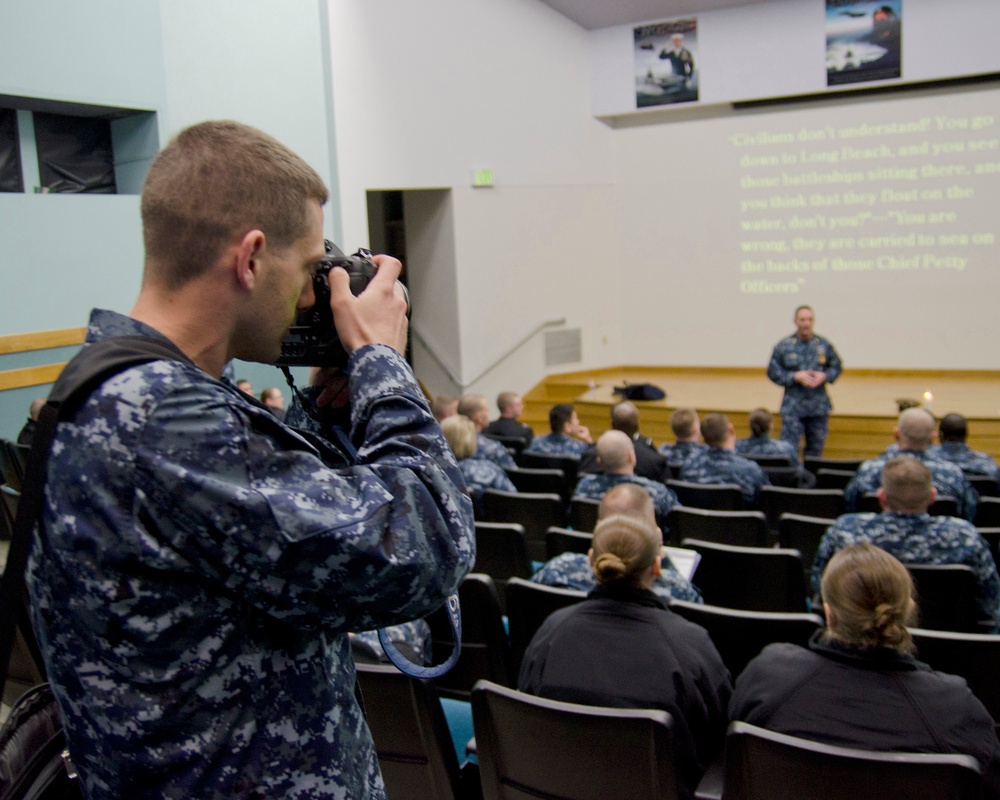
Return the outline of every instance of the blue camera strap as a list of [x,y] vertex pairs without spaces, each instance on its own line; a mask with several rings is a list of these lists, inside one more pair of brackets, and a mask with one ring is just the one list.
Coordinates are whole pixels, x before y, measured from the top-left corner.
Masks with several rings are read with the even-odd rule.
[[446,600],[445,607],[453,635],[453,649],[448,659],[440,664],[429,667],[422,666],[410,661],[399,652],[389,638],[385,629],[378,629],[378,635],[379,641],[389,661],[402,672],[412,677],[423,679],[430,679],[439,677],[450,671],[459,659],[461,649],[462,626],[459,599],[457,594],[452,594]]

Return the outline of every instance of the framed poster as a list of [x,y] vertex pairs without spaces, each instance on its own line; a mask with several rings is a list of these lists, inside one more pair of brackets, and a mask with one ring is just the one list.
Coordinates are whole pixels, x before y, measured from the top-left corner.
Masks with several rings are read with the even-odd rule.
[[689,18],[634,27],[634,45],[636,100],[636,108],[694,101],[698,100],[697,40],[697,18]]
[[854,0],[826,0],[827,86],[901,78],[901,46],[902,0],[878,0],[858,2]]

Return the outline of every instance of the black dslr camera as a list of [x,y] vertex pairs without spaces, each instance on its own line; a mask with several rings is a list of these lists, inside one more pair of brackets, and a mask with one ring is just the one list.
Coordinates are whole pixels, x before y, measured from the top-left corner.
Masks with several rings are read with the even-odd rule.
[[[350,289],[354,295],[360,295],[378,270],[371,258],[371,252],[360,248],[355,254],[348,256],[329,240],[325,240],[326,255],[319,263],[313,277],[315,304],[311,309],[299,313],[295,322],[282,342],[281,357],[274,363],[278,366],[345,367],[348,360],[348,354],[338,338],[330,305],[330,292],[328,276],[331,269],[338,266],[344,268],[350,276]],[[405,287],[397,281],[397,286],[401,288],[407,303],[407,314],[409,314],[409,298]]]

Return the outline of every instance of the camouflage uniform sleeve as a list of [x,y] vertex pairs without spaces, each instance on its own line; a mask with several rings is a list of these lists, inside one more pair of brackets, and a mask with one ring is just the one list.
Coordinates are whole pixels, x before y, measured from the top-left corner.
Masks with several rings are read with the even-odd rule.
[[842,363],[839,355],[833,345],[829,340],[823,339],[827,349],[827,361],[826,366],[822,370],[826,376],[826,382],[832,384],[838,379],[842,371]]
[[785,339],[783,340],[774,347],[767,369],[767,375],[770,380],[779,386],[788,387],[794,385],[794,371],[785,368],[783,360]]
[[[880,475],[882,465],[871,462],[863,462],[855,475],[848,484],[844,491],[846,511],[851,512],[856,511],[858,499],[866,492],[875,490],[870,487],[873,473]],[[876,481],[874,489],[877,489],[880,482],[880,476]]]
[[205,401],[203,392],[176,389],[156,409],[137,457],[142,489],[149,497],[146,513],[157,515],[160,529],[177,539],[173,545],[245,601],[300,629],[321,628],[331,632],[368,629],[403,622],[430,612],[455,590],[475,559],[472,511],[458,467],[405,361],[387,346],[366,346],[352,353],[349,369],[354,441],[359,445],[356,465],[332,470],[305,441],[283,426],[262,430],[230,404]]
[[834,524],[830,526],[820,541],[814,560],[812,575],[812,589],[815,596],[819,596],[822,576],[828,562],[837,552],[850,544],[854,542],[858,526],[858,519],[856,515],[849,514],[840,517]]

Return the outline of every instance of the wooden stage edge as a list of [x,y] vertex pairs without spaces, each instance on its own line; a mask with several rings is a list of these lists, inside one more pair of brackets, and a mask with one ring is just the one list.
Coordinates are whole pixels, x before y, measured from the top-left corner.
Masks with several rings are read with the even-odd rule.
[[[674,409],[691,405],[702,415],[713,412],[727,413],[740,436],[748,435],[746,415],[755,408],[764,407],[776,414],[775,436],[780,426],[778,411],[784,390],[768,381],[764,368],[686,367],[651,367],[625,366],[550,375],[524,395],[525,411],[521,418],[539,433],[548,432],[547,409],[557,402],[573,402],[579,415],[595,436],[609,428],[609,407],[621,398],[612,389],[625,383],[652,383],[667,393],[665,400],[638,403],[641,411],[641,430],[658,444],[673,440],[668,418]],[[849,458],[877,456],[893,439],[892,430],[898,415],[898,400],[922,402],[925,391],[933,395],[928,407],[938,417],[955,411],[969,418],[969,446],[1000,458],[1000,371],[934,371],[849,369],[828,389],[834,408],[830,421],[830,432],[824,456]]]

